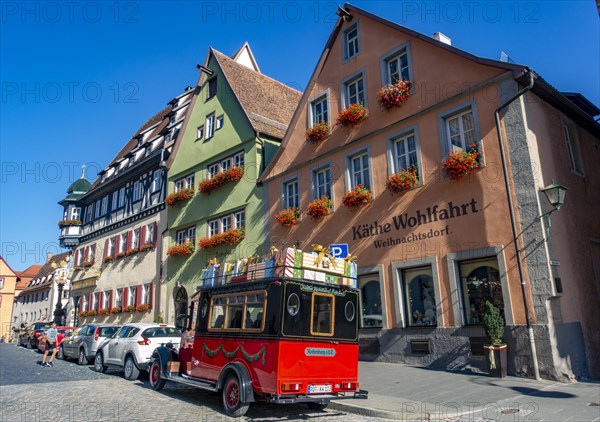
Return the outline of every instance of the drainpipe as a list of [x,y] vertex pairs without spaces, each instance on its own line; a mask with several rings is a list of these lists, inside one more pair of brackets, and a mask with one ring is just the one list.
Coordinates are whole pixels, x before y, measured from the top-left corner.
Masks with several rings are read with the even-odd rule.
[[500,117],[500,112],[527,92],[533,88],[535,76],[531,69],[527,69],[529,77],[529,83],[514,96],[495,110],[495,119],[501,157],[505,185],[507,196],[514,243],[524,305],[528,335],[535,379],[540,381],[539,368],[535,340],[533,329],[531,322],[531,313],[527,296],[527,288],[525,280],[521,257],[522,250],[521,250],[514,209],[510,183],[505,152],[504,140],[502,135]]

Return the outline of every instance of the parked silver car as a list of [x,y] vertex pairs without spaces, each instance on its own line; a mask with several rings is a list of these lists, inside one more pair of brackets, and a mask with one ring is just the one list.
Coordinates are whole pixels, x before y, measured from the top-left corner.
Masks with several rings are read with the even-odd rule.
[[97,372],[105,372],[108,366],[115,366],[124,368],[124,377],[128,380],[134,380],[138,378],[140,370],[146,370],[154,349],[162,344],[171,343],[176,350],[180,346],[182,332],[172,325],[152,323],[130,323],[121,327],[113,337],[101,344],[95,356],[94,367]]
[[121,326],[113,324],[87,324],[82,326],[71,336],[64,339],[59,348],[57,356],[60,359],[77,358],[78,365],[84,365],[88,364],[94,359],[99,345],[108,338],[112,337]]

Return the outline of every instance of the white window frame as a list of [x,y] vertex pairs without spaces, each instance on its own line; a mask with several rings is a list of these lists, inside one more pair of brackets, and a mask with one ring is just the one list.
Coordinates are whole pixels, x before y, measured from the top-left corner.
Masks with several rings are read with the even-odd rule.
[[117,288],[119,289],[115,289],[114,303],[112,304],[116,307],[122,307],[122,297],[123,289],[121,288]]
[[[371,167],[369,149],[365,149],[347,156],[347,169],[349,177],[347,181],[349,190],[360,184],[370,190],[372,186],[371,179]],[[361,167],[357,171],[354,166],[357,162]],[[361,181],[357,180],[359,175],[362,180]],[[365,157],[366,159],[366,168],[365,165]]]
[[223,127],[224,123],[224,115],[221,115],[216,117],[215,128],[215,130],[219,130]]
[[[282,194],[283,198],[282,203],[284,209],[295,208],[299,208],[300,201],[299,188],[299,180],[296,176],[295,178],[287,180],[283,182],[282,190]],[[292,192],[290,192],[290,187],[291,189]]]
[[[351,104],[362,103],[366,108],[367,104],[367,100],[366,79],[363,71],[361,71],[347,79],[343,83],[343,100],[342,104],[343,108],[348,108]],[[356,85],[356,101],[351,98],[350,90],[353,85]],[[362,81],[362,91],[359,91],[358,85],[359,81]]]
[[213,177],[220,172],[220,166],[217,162],[217,164],[213,164],[209,165],[207,170],[208,176],[208,178],[212,178]]
[[126,252],[127,244],[127,234],[125,233],[123,233],[119,235],[120,237],[119,248],[118,253],[121,253]]
[[[314,99],[310,103],[310,122],[309,126],[313,127],[322,122],[329,124],[330,122],[329,97],[328,92],[320,95]],[[321,104],[323,104],[324,112],[322,107],[320,112],[316,108]]]
[[129,286],[128,289],[127,306],[134,305],[135,305],[136,295],[137,287],[135,286]]
[[124,207],[125,203],[125,187],[121,187],[119,190],[119,208]]
[[246,211],[242,210],[234,213],[235,227],[236,228],[241,228],[245,227],[245,212]]
[[[381,60],[382,81],[384,85],[395,83],[394,79],[393,79],[390,67],[391,63],[397,62],[399,77],[403,80],[412,80],[412,67],[411,62],[410,47],[409,43],[404,43],[404,44],[385,54]],[[406,57],[406,65],[402,67],[402,57]]]
[[95,210],[94,215],[94,219],[96,219],[100,218],[101,214],[101,199],[100,199],[96,201],[94,205]]
[[162,171],[160,170],[155,170],[153,174],[152,191],[153,193],[159,191],[162,187]]
[[176,232],[176,238],[175,240],[177,245],[185,244],[186,230],[180,230]]
[[150,305],[150,294],[151,284],[146,284],[142,285],[143,290],[142,291],[142,303]]
[[141,200],[143,195],[142,194],[142,183],[138,180],[136,180],[133,185],[133,202],[137,202]]
[[73,207],[71,210],[71,219],[75,220],[79,220],[81,217],[81,208],[79,207]]
[[198,140],[203,139],[204,135],[204,130],[205,126],[203,125],[201,125],[197,127],[197,135],[196,139]]
[[108,195],[107,195],[102,198],[101,207],[101,215],[106,215],[108,211]]
[[98,292],[93,292],[92,295],[92,303],[89,305],[91,305],[90,310],[98,310]]
[[388,155],[387,153],[389,171],[387,175],[391,175],[407,169],[402,167],[400,164],[397,151],[399,143],[405,143],[405,156],[407,156],[407,166],[409,166],[411,150],[409,150],[409,141],[412,136],[414,143],[414,153],[416,154],[416,158],[417,173],[419,176],[419,182],[422,183],[421,178],[422,171],[421,170],[420,146],[417,127],[413,126],[405,129],[401,132],[393,134],[388,139]]
[[119,193],[119,191],[117,190],[112,193],[111,211],[115,211],[118,207]]
[[232,227],[232,217],[231,215],[228,215],[220,217],[221,231],[222,232],[224,232],[230,230]]
[[140,244],[140,229],[138,228],[139,229],[134,229],[132,232],[132,237],[131,248],[139,249]]
[[114,255],[115,245],[115,239],[116,238],[112,237],[108,239],[108,245],[107,256],[111,256]]
[[219,230],[220,228],[219,219],[214,219],[216,220],[212,220],[208,221],[208,237],[212,237],[220,232]]
[[148,224],[146,226],[144,244],[154,243],[154,224]]
[[[360,30],[359,23],[358,21],[353,24],[343,31],[343,63],[358,56],[361,50],[360,45]],[[350,37],[350,33],[356,30],[356,36],[351,38]],[[351,45],[353,48],[353,52],[350,51]]]
[[[467,150],[471,142],[467,142],[466,135],[467,133],[472,132],[474,137],[473,143],[477,144],[475,125],[476,125],[475,119],[472,111],[470,108],[446,117],[445,120],[447,147],[449,151],[458,150]],[[460,145],[455,145],[452,141],[452,136],[450,122],[454,120],[458,121],[458,134],[454,135],[454,136],[458,135],[459,139]],[[464,124],[464,117],[469,114],[473,123],[473,127],[465,131]]]
[[88,307],[89,303],[88,299],[87,294],[85,294],[81,296],[83,300],[83,302],[81,306],[83,308],[80,310],[84,311],[88,311],[89,310]]
[[205,138],[206,140],[210,139],[214,136],[215,128],[215,114],[214,112],[206,116],[205,128],[206,128]]
[[109,305],[109,301],[110,297],[109,298],[110,292],[111,291],[104,291],[103,294],[103,298],[102,309],[107,309]]
[[[331,165],[327,164],[313,169],[311,172],[312,186],[312,199],[318,199],[324,196],[328,196],[332,201],[333,190],[333,186]],[[324,183],[320,183],[319,177],[322,173],[324,179]]]

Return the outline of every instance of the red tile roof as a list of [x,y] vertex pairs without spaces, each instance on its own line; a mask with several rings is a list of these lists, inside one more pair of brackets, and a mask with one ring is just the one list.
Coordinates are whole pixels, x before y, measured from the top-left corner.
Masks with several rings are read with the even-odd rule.
[[39,273],[43,266],[44,265],[35,264],[22,271],[15,273],[20,278],[16,285],[16,290],[24,290],[28,285],[31,280]]

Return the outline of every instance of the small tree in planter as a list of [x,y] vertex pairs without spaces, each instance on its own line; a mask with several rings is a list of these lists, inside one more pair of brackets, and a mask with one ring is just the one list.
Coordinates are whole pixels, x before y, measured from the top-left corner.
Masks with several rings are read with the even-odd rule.
[[342,200],[342,202],[346,207],[351,208],[358,208],[364,205],[368,204],[373,200],[373,196],[370,190],[363,186],[362,184],[357,185],[350,191],[345,194]]
[[479,159],[479,153],[475,144],[471,144],[466,150],[451,151],[446,159],[443,160],[442,165],[444,170],[448,175],[451,180],[458,181],[473,173],[479,166],[478,157]]
[[331,214],[332,207],[332,203],[330,197],[324,196],[319,199],[314,200],[308,204],[307,213],[312,219],[317,220],[327,215]]
[[288,208],[290,209],[285,209],[278,212],[275,217],[279,224],[285,227],[290,227],[298,224],[300,217],[300,212],[298,208]]
[[339,114],[335,123],[343,127],[353,127],[364,121],[369,117],[369,113],[362,103],[351,104],[348,108],[342,110]]
[[506,377],[507,373],[507,359],[506,352],[507,346],[503,342],[505,323],[499,309],[490,302],[486,300],[486,312],[484,316],[484,328],[490,344],[484,346],[489,375],[496,377]]
[[329,125],[325,122],[320,122],[311,128],[307,130],[305,135],[308,143],[317,144],[324,140],[329,136],[330,130]]

